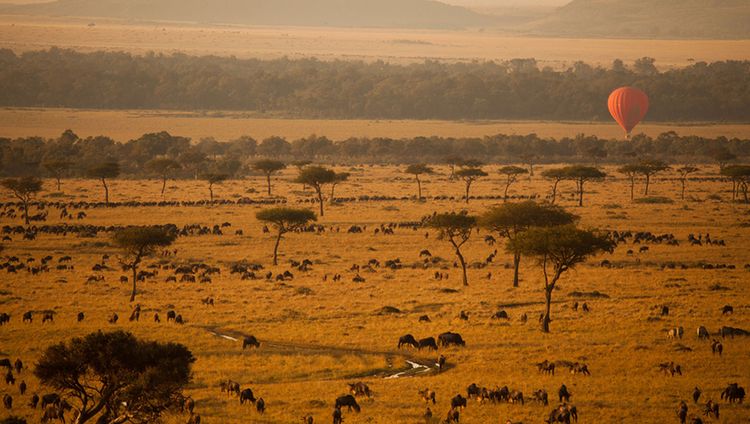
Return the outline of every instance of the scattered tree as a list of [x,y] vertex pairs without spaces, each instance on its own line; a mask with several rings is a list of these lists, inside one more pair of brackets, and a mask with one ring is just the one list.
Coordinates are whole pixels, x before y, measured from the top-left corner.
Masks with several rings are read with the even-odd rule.
[[209,174],[203,174],[202,178],[210,184],[208,185],[210,197],[210,202],[213,203],[214,199],[213,191],[213,187],[215,184],[219,184],[227,180],[230,177],[226,174],[207,173]]
[[583,206],[584,183],[593,180],[601,180],[607,175],[597,168],[577,165],[562,168],[562,169],[567,178],[576,182],[579,200],[578,205]]
[[29,225],[29,205],[34,196],[35,196],[42,190],[43,186],[42,180],[36,177],[23,177],[19,178],[9,178],[2,181],[2,186],[11,191],[16,198],[21,202],[24,210],[23,218],[26,225]]
[[553,181],[552,192],[551,197],[551,204],[555,204],[556,200],[557,189],[560,181],[566,178],[566,174],[562,168],[556,168],[554,169],[549,169],[542,172],[542,176]]
[[639,164],[639,172],[644,176],[645,180],[645,186],[644,195],[648,197],[649,188],[651,177],[660,172],[670,169],[668,165],[662,161],[654,160],[644,161]]
[[469,201],[469,196],[470,188],[473,182],[480,178],[488,175],[486,172],[479,168],[464,168],[459,170],[455,172],[456,177],[463,179],[465,183],[465,201],[468,205]]
[[[422,201],[422,193],[421,186],[420,175],[425,174],[433,174],[434,170],[430,167],[424,164],[412,164],[406,168],[405,172],[409,174],[414,175],[418,186],[418,200]],[[451,174],[453,175],[454,171],[452,169]]]
[[109,191],[106,179],[117,178],[120,174],[120,165],[116,162],[107,162],[102,164],[96,165],[88,169],[88,174],[90,177],[99,179],[103,186],[105,193],[105,204],[109,206]]
[[98,331],[83,337],[50,346],[43,352],[34,369],[34,373],[42,385],[52,388],[67,399],[76,412],[75,424],[91,423],[98,416],[97,422],[110,424],[130,422],[135,423],[158,422],[163,411],[180,406],[183,400],[182,390],[191,380],[191,367],[195,359],[190,351],[183,345],[175,343],[163,343],[140,340],[131,334],[123,331],[107,332]]
[[750,203],[748,199],[748,185],[750,182],[750,165],[733,165],[724,167],[721,171],[721,175],[730,178],[733,183],[733,190],[732,200],[736,200],[738,194],[742,191],[745,203]]
[[692,166],[687,166],[687,165],[676,169],[680,176],[681,188],[681,199],[684,200],[685,196],[686,183],[689,175],[698,171],[699,171],[699,168]]
[[283,162],[274,160],[260,160],[255,162],[251,165],[252,169],[262,173],[266,176],[267,186],[267,192],[268,196],[272,196],[271,183],[271,175],[287,167]]
[[455,171],[456,166],[462,166],[464,161],[461,157],[455,156],[449,156],[444,159],[444,163],[448,165],[450,170],[449,180],[453,180],[456,178]]
[[529,172],[527,169],[515,166],[505,166],[499,169],[499,174],[506,176],[506,183],[504,191],[504,201],[507,201],[508,197],[508,192],[509,188],[513,183],[517,181],[518,176]]
[[534,165],[537,159],[537,155],[530,153],[524,153],[519,156],[520,160],[521,158],[522,163],[528,165],[528,170],[529,176],[530,178],[534,176]]
[[728,150],[725,146],[720,145],[713,147],[709,150],[708,155],[718,163],[721,172],[727,165],[727,163],[736,160],[737,156],[733,153]]
[[338,184],[347,181],[349,177],[351,174],[347,172],[344,172],[340,173],[336,173],[334,179],[331,183],[331,193],[330,202],[333,203],[335,198],[335,189]]
[[324,214],[323,200],[323,185],[333,183],[336,179],[336,173],[332,170],[319,166],[309,166],[300,170],[299,176],[294,180],[297,183],[312,187],[316,192],[318,198],[321,218]]
[[469,240],[472,232],[476,226],[477,221],[475,217],[464,214],[448,213],[444,213],[433,216],[428,223],[429,227],[439,230],[439,239],[447,239],[453,247],[462,269],[463,285],[468,287],[468,282],[466,266],[466,262],[460,248]]
[[55,160],[53,161],[48,161],[43,163],[44,168],[56,179],[57,187],[57,191],[61,191],[61,180],[63,176],[72,166],[72,162],[63,160]]
[[190,170],[195,180],[198,180],[202,169],[207,160],[207,156],[204,152],[197,149],[193,148],[182,153],[179,157],[179,161],[185,169]]
[[559,279],[563,273],[583,262],[589,257],[604,252],[612,252],[616,244],[607,235],[598,233],[594,231],[579,229],[572,225],[544,227],[534,227],[520,234],[514,239],[508,240],[507,249],[509,253],[521,252],[521,254],[537,258],[542,268],[544,279],[545,303],[545,311],[542,321],[542,332],[549,333],[550,313],[552,294]]
[[617,171],[622,174],[626,175],[630,182],[630,197],[632,201],[634,198],[634,192],[635,180],[636,176],[642,173],[641,165],[637,164],[629,164],[618,168]]
[[155,254],[157,249],[166,247],[172,244],[176,238],[175,232],[165,227],[155,226],[136,226],[124,228],[114,233],[113,238],[114,244],[122,250],[124,255],[120,260],[124,267],[132,271],[132,289],[130,301],[134,301],[136,297],[137,282],[138,278],[137,270],[143,259],[147,258]]
[[[515,240],[518,235],[532,227],[542,227],[572,224],[579,218],[559,207],[549,204],[538,204],[532,200],[519,203],[506,203],[492,208],[479,217],[479,225],[496,233],[509,241]],[[519,268],[521,257],[521,251],[513,251],[514,259],[514,270],[513,287],[519,287]]]
[[262,210],[256,214],[256,218],[260,221],[268,223],[274,226],[277,231],[277,236],[274,248],[273,257],[273,265],[278,265],[277,257],[279,245],[283,235],[288,232],[299,230],[308,224],[308,223],[317,219],[313,211],[305,209],[297,209],[281,207]]
[[175,160],[168,158],[155,158],[146,163],[146,168],[151,172],[157,175],[161,178],[162,182],[161,195],[164,196],[167,181],[173,172],[181,169],[181,165]]

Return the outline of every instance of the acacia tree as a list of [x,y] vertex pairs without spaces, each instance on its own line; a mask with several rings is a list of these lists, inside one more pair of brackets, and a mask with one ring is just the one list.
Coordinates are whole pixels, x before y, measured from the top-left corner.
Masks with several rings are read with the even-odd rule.
[[562,168],[562,172],[564,173],[566,178],[575,181],[577,188],[579,200],[578,205],[583,206],[584,183],[593,180],[601,180],[607,175],[598,169],[598,168],[579,165],[575,165]]
[[161,414],[167,410],[181,406],[183,401],[182,390],[191,380],[191,367],[195,359],[189,349],[181,344],[144,341],[124,331],[108,332],[99,331],[83,337],[50,346],[43,352],[34,369],[34,373],[42,385],[58,391],[75,410],[74,424],[81,424],[95,421],[99,423],[114,424],[127,422],[138,423],[159,422]]
[[340,173],[336,173],[334,179],[331,183],[331,193],[330,202],[333,203],[334,201],[335,189],[338,184],[347,181],[349,177],[351,174],[347,172],[344,172]]
[[87,172],[90,177],[99,179],[103,186],[105,193],[105,204],[109,206],[109,190],[106,179],[117,178],[120,174],[120,165],[116,162],[107,162],[89,168]]
[[190,150],[183,152],[179,157],[179,161],[184,168],[191,171],[193,175],[195,180],[198,180],[201,171],[204,165],[207,161],[207,156],[204,152],[194,148]]
[[634,198],[634,192],[635,180],[636,176],[642,173],[641,165],[637,164],[627,164],[617,169],[618,172],[626,175],[630,182],[630,197],[632,201]]
[[165,227],[155,226],[135,226],[121,229],[114,233],[113,238],[114,244],[123,251],[123,257],[119,260],[125,268],[132,270],[132,289],[130,301],[135,301],[137,285],[137,271],[138,267],[144,259],[153,255],[158,248],[163,248],[172,244],[176,238],[175,232]]
[[36,177],[23,177],[19,178],[9,178],[2,181],[1,183],[3,187],[11,191],[16,198],[21,202],[24,210],[23,218],[26,225],[29,225],[29,205],[34,196],[42,190],[43,186],[42,180]]
[[213,173],[209,173],[202,176],[205,181],[208,182],[208,186],[210,197],[210,202],[213,203],[214,199],[213,191],[213,187],[215,184],[219,184],[227,180],[230,177],[226,174]]
[[321,166],[309,166],[300,170],[299,176],[294,180],[297,183],[312,187],[316,192],[319,203],[319,210],[321,218],[324,214],[323,200],[323,185],[335,182],[336,178],[336,174],[334,171]]
[[[532,227],[545,227],[572,224],[579,218],[560,207],[549,204],[538,204],[533,201],[526,201],[521,203],[507,203],[492,208],[479,217],[479,225],[510,241],[514,240],[518,235]],[[521,251],[513,251],[514,261],[514,270],[513,287],[519,287],[519,268],[521,257]]]
[[517,181],[518,176],[529,172],[527,169],[515,166],[506,166],[501,168],[500,168],[498,172],[506,177],[506,183],[504,191],[504,201],[507,201],[509,188],[513,183]]
[[266,176],[267,184],[267,192],[268,196],[272,196],[271,183],[271,177],[273,174],[286,168],[286,166],[283,162],[274,160],[260,160],[255,162],[251,166],[251,168],[256,171],[261,172]]
[[712,159],[716,161],[720,168],[720,172],[726,167],[728,162],[734,161],[738,157],[733,153],[731,152],[724,146],[719,145],[719,146],[713,148],[709,151],[709,155]]
[[732,200],[736,200],[738,194],[742,191],[745,203],[750,203],[748,196],[748,185],[750,182],[750,165],[733,165],[724,167],[721,171],[721,175],[725,176],[731,179],[733,184],[732,194]]
[[464,214],[448,213],[434,215],[428,222],[428,226],[439,231],[439,239],[447,239],[453,247],[462,269],[463,286],[468,286],[468,282],[466,266],[466,262],[460,248],[468,241],[474,228],[476,227],[477,221],[475,217]]
[[168,158],[155,158],[145,164],[146,169],[160,177],[162,181],[161,195],[164,196],[167,181],[173,172],[181,169],[181,165],[175,160]]
[[72,167],[72,162],[61,160],[54,160],[52,161],[48,161],[43,163],[44,168],[55,178],[57,185],[57,191],[61,191],[61,182],[62,176]]
[[537,258],[544,274],[545,311],[541,324],[542,332],[549,333],[550,314],[552,294],[558,281],[563,273],[573,268],[590,257],[603,252],[612,252],[615,244],[608,235],[599,233],[595,231],[579,229],[572,225],[568,225],[545,227],[533,227],[521,233],[515,238],[508,241],[506,248],[509,253],[519,252],[524,255]]
[[465,201],[468,205],[469,201],[469,196],[470,188],[473,182],[480,178],[488,175],[486,172],[479,168],[475,168],[464,168],[459,170],[455,172],[456,177],[463,179],[465,183]]
[[566,178],[565,172],[561,168],[552,169],[546,170],[542,172],[542,176],[553,181],[552,191],[552,195],[551,204],[555,204],[556,200],[557,189],[560,181]]
[[454,180],[456,176],[455,171],[456,166],[463,166],[464,161],[461,157],[455,156],[449,156],[444,159],[444,163],[448,165],[450,170],[449,180]]
[[651,177],[660,172],[670,169],[668,165],[662,161],[654,160],[649,161],[644,161],[639,164],[639,172],[644,176],[645,180],[645,188],[644,195],[648,197],[648,194]]
[[433,174],[434,170],[430,167],[424,164],[412,164],[406,168],[405,172],[409,174],[414,175],[418,186],[418,200],[422,201],[422,193],[421,186],[420,175],[425,174]]
[[529,177],[533,177],[534,175],[534,165],[537,158],[538,157],[534,154],[530,153],[524,153],[519,156],[519,157],[524,164],[528,165],[528,169]]
[[281,207],[262,210],[256,214],[256,218],[260,221],[268,223],[274,226],[277,231],[277,236],[274,248],[273,257],[273,266],[277,265],[278,250],[281,239],[285,233],[298,230],[302,228],[312,221],[318,220],[313,211],[306,209],[299,209]]
[[680,176],[679,178],[681,183],[681,199],[684,200],[685,194],[686,183],[689,175],[698,171],[699,171],[699,168],[687,165],[676,169]]

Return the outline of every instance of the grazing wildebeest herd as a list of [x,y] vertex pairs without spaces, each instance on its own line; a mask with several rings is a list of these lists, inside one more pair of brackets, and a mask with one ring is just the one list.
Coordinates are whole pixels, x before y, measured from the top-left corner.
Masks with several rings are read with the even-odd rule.
[[[470,284],[462,288],[460,264],[451,245],[425,224],[435,212],[466,209],[474,215],[503,201],[492,178],[477,180],[469,206],[461,202],[445,172],[431,177],[425,202],[413,200],[408,183],[395,179],[396,167],[352,167],[350,181],[337,186],[338,197],[319,220],[284,236],[279,265],[272,266],[273,229],[253,218],[256,210],[277,205],[312,207],[311,190],[290,182],[277,188],[284,198],[248,199],[244,190],[252,182],[224,183],[214,204],[195,199],[203,190],[180,181],[173,200],[156,200],[136,181],[118,182],[120,195],[141,198],[105,204],[80,198],[71,190],[71,201],[42,197],[45,203],[31,206],[36,219],[28,226],[20,225],[17,203],[0,204],[3,244],[0,260],[0,368],[3,372],[3,414],[24,416],[31,422],[70,422],[75,415],[76,400],[40,384],[32,371],[41,348],[92,331],[124,328],[142,337],[184,343],[197,355],[193,379],[179,408],[166,414],[166,423],[257,422],[349,423],[438,422],[486,423],[661,422],[669,423],[738,422],[750,415],[745,396],[750,347],[750,290],[745,283],[750,271],[748,215],[744,205],[729,202],[725,184],[710,180],[693,184],[695,200],[668,204],[630,204],[623,179],[591,182],[590,204],[580,208],[568,196],[556,201],[580,217],[584,226],[605,229],[618,245],[614,253],[590,260],[562,278],[552,301],[552,333],[540,333],[536,319],[544,310],[543,273],[536,258],[521,257],[520,288],[512,288],[513,256],[505,251],[505,238],[484,228],[474,229],[464,251]],[[121,227],[145,224],[164,225],[177,234],[177,242],[145,260],[137,272],[138,299],[130,303],[126,297],[133,280],[110,236]],[[545,199],[549,183],[536,176],[515,186],[526,198]],[[670,197],[671,184],[656,182],[655,190]],[[94,192],[93,182],[75,182]]]

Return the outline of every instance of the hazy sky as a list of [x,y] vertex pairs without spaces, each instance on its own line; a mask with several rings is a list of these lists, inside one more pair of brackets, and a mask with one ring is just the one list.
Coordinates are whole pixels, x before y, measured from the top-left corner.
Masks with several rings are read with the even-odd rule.
[[[572,1],[570,0],[437,0],[445,3],[464,6],[478,6],[491,7],[514,6],[560,6]],[[0,0],[0,3],[16,3],[20,4],[37,3],[49,2],[53,0]]]

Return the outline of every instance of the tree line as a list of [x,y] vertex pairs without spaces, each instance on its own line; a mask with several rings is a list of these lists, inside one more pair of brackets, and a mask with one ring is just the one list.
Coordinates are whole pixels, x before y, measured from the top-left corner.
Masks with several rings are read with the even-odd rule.
[[484,163],[527,163],[533,175],[533,165],[538,163],[623,164],[649,159],[661,159],[676,163],[702,163],[715,162],[722,166],[750,155],[750,140],[681,136],[673,132],[664,133],[655,138],[640,134],[628,141],[607,139],[582,135],[557,139],[540,137],[535,134],[523,135],[496,135],[478,138],[419,137],[398,139],[386,138],[354,138],[338,141],[315,135],[291,141],[276,136],[259,141],[247,136],[223,142],[208,138],[193,143],[189,138],[172,135],[166,132],[151,133],[123,143],[104,136],[82,138],[68,129],[57,138],[28,137],[12,139],[0,138],[0,173],[7,176],[41,175],[58,179],[65,177],[108,177],[106,164],[117,163],[118,175],[136,178],[152,177],[171,178],[197,178],[211,174],[221,181],[221,176],[232,177],[265,172],[250,166],[260,159],[273,160],[300,167],[311,162],[351,164],[416,164],[420,163],[447,164],[454,168],[458,162],[481,158]]
[[273,60],[241,59],[231,57],[149,54],[138,56],[122,52],[103,52],[83,53],[56,48],[19,54],[6,49],[0,51],[0,85],[3,89],[0,107],[59,107],[121,109],[240,110],[319,118],[420,119],[530,119],[609,120],[606,100],[612,89],[627,85],[638,87],[649,95],[652,104],[647,119],[658,121],[750,121],[750,61],[697,62],[688,67],[659,71],[653,58],[643,57],[629,66],[617,59],[607,68],[578,62],[563,71],[542,67],[533,59],[516,59],[500,62],[443,63],[435,61],[406,65],[393,63],[285,58]]

